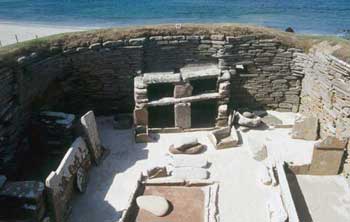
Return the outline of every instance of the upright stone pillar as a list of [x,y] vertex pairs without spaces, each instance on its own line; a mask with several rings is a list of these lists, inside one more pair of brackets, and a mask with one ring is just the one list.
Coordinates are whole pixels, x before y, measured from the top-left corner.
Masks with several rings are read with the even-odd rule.
[[134,120],[134,124],[135,126],[140,125],[147,126],[148,124],[148,111],[146,107],[142,107],[144,108],[136,108],[135,107],[133,116]]
[[93,111],[88,111],[85,115],[81,117],[81,122],[84,132],[84,136],[88,144],[89,149],[93,160],[95,164],[99,164],[101,156],[102,156],[102,146],[99,134],[97,127],[96,120]]
[[178,128],[186,129],[191,128],[191,104],[189,103],[178,103],[180,104],[175,104],[175,127],[180,127]]
[[188,83],[183,83],[179,84],[176,84],[174,88],[174,97],[176,98],[180,98],[187,97],[192,95],[193,87]]

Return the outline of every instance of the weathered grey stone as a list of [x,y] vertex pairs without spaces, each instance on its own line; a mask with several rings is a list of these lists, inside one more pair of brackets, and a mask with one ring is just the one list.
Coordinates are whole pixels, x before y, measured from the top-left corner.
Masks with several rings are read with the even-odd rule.
[[147,176],[150,180],[151,179],[157,178],[164,177],[168,176],[168,173],[166,167],[152,167],[152,168],[147,170]]
[[163,72],[165,73],[145,73],[143,77],[143,80],[144,84],[150,84],[167,83],[177,83],[181,81],[181,77],[180,74],[178,74],[167,72]]
[[313,116],[302,116],[304,115],[297,117],[294,124],[291,135],[293,139],[316,140],[317,140],[318,136],[318,118],[317,118]]
[[169,148],[169,152],[173,154],[197,154],[202,152],[204,148],[205,147],[201,144],[196,144],[198,145],[195,145],[191,147],[186,148],[186,149],[182,150],[176,149],[172,144]]
[[124,42],[122,40],[118,40],[116,41],[107,41],[103,43],[103,47],[113,48],[116,47],[124,45]]
[[175,104],[174,110],[175,114],[175,127],[178,127],[184,129],[191,128],[191,104],[189,103],[177,103],[179,104]]
[[219,105],[218,110],[219,116],[227,116],[228,112],[228,105],[226,104],[222,105]]
[[245,112],[244,111],[242,115],[247,118],[253,118],[254,116],[254,114],[250,112],[246,111]]
[[128,43],[130,44],[128,45],[142,45],[146,40],[146,38],[142,37],[143,38],[139,38],[129,39]]
[[174,148],[179,150],[183,151],[189,148],[199,144],[198,139],[196,137],[192,137],[188,136],[189,137],[182,137],[177,140],[173,145]]
[[22,64],[28,61],[29,59],[29,58],[25,56],[22,56],[18,58],[17,61],[18,63]]
[[239,145],[239,138],[236,129],[233,127],[228,126],[220,129],[215,130],[209,133],[208,136],[209,140],[212,142],[216,149],[223,149],[233,147],[235,147]]
[[261,122],[261,118],[258,116],[257,116],[253,118],[247,118],[242,115],[238,113],[238,124],[241,126],[243,126],[251,128],[255,128],[260,126]]
[[202,168],[187,167],[184,167],[180,168],[174,168],[174,170],[172,172],[172,177],[180,179],[188,180],[195,179],[208,179],[209,177],[209,172],[206,170]]
[[216,78],[220,76],[220,72],[221,72],[216,65],[210,65],[212,64],[208,65],[199,65],[195,66],[195,65],[190,66],[186,66],[180,69],[181,74],[182,78],[184,81],[188,81],[196,79],[201,79]]
[[93,50],[97,50],[102,48],[102,44],[100,43],[93,43],[95,44],[91,44],[89,47],[89,49]]
[[346,150],[347,140],[345,139],[339,139],[333,136],[329,136],[321,141],[315,144],[313,154],[312,160],[309,173],[313,175],[338,175],[339,171],[343,158],[345,148]]
[[80,47],[76,48],[76,51],[79,52],[84,52],[88,50],[88,48],[86,47]]
[[174,97],[176,98],[187,97],[192,95],[192,92],[193,88],[189,83],[186,83],[182,84],[176,84],[174,90]]
[[99,134],[97,127],[96,120],[93,111],[88,111],[85,115],[81,117],[81,124],[82,124],[85,135],[85,137],[88,143],[91,155],[95,163],[99,163],[102,153],[102,146]]
[[139,208],[147,211],[155,215],[156,216],[161,217],[165,215],[168,211],[169,209],[169,205],[168,200],[163,197],[159,196],[147,195],[143,195],[145,196],[141,196],[137,197],[136,202]]

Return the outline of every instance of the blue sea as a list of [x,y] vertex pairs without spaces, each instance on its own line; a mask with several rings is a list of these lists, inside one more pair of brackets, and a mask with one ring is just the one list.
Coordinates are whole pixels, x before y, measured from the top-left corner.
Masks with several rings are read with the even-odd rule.
[[228,22],[253,24],[276,28],[283,30],[290,26],[298,33],[319,34],[340,34],[347,30],[350,30],[350,0],[0,0],[0,22],[30,23],[50,25],[93,27],[103,27],[169,23],[201,23]]

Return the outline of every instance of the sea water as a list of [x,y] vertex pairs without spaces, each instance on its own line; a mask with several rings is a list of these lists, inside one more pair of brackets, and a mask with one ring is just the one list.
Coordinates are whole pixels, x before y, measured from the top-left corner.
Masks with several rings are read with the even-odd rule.
[[104,27],[169,23],[216,23],[225,22],[255,24],[284,30],[286,28],[290,26],[297,32],[301,33],[316,34],[339,34],[350,29],[350,0],[0,0],[0,22],[29,23],[48,24],[89,27]]

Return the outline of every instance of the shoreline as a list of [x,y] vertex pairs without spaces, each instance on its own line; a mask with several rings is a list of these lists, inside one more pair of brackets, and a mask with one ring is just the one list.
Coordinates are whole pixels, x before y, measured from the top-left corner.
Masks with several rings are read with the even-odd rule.
[[[0,20],[0,47],[16,43],[16,41],[21,42],[51,35],[70,32],[84,31],[102,28],[110,28],[114,26],[109,27],[95,26],[85,26],[63,25],[58,25],[46,23],[36,23],[28,22],[28,23]],[[317,36],[325,35],[326,36],[336,36],[341,37],[341,35],[335,33],[331,34],[321,33],[317,33],[309,31],[305,32],[297,32],[297,34],[301,34]],[[133,24],[124,24],[123,26],[133,26]],[[151,24],[145,23],[146,26]]]
[[99,27],[88,27],[68,26],[52,25],[46,24],[24,23],[26,24],[7,21],[0,21],[0,47],[16,43],[16,41],[21,42],[47,36],[61,33],[81,31],[85,31],[91,29],[95,29]]

